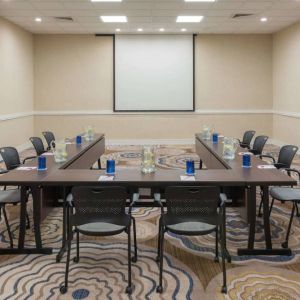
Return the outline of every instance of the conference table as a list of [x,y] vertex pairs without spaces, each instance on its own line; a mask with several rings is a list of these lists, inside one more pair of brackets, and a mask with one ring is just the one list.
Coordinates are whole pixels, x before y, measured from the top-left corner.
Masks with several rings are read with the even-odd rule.
[[[257,158],[252,158],[253,166],[250,170],[242,168],[241,157],[237,155],[235,159],[231,161],[222,160],[222,142],[216,145],[202,139],[200,135],[196,134],[196,150],[208,169],[197,170],[194,181],[182,181],[180,176],[184,174],[184,170],[169,170],[157,169],[155,173],[144,174],[138,169],[117,169],[113,181],[99,181],[100,176],[105,174],[105,170],[95,170],[90,168],[105,151],[105,134],[96,134],[93,141],[85,142],[80,146],[76,145],[73,138],[67,147],[68,159],[64,164],[56,164],[52,156],[47,156],[47,171],[29,170],[25,171],[14,170],[0,176],[0,185],[20,186],[21,197],[20,224],[18,248],[14,249],[0,249],[0,254],[24,254],[37,253],[48,254],[52,253],[52,249],[43,247],[40,229],[43,212],[43,203],[46,202],[48,206],[57,199],[57,188],[63,188],[63,234],[62,246],[57,256],[57,262],[61,259],[65,249],[66,233],[66,196],[71,187],[84,185],[111,186],[123,186],[129,190],[141,188],[158,189],[163,192],[167,186],[218,186],[223,189],[245,191],[244,204],[249,225],[249,239],[247,248],[238,250],[238,255],[291,255],[291,249],[273,249],[272,244],[268,212],[268,186],[273,185],[295,185],[296,181],[282,172],[275,170],[260,170],[255,166],[264,163]],[[266,245],[266,249],[254,249],[256,198],[256,190],[257,186],[262,187],[264,203],[264,218]],[[29,187],[32,192],[35,242],[35,247],[28,248],[24,247],[26,226],[26,194]],[[36,165],[36,161],[32,161],[30,165]]]
[[[242,218],[246,221],[249,226],[248,245],[247,249],[238,249],[238,255],[291,255],[291,249],[274,249],[272,246],[272,241],[270,225],[269,206],[269,186],[293,186],[297,184],[295,180],[282,171],[275,169],[261,169],[260,166],[268,164],[257,156],[251,156],[251,168],[242,168],[242,155],[246,150],[243,148],[239,147],[236,152],[235,158],[231,160],[227,160],[223,158],[223,139],[219,139],[218,143],[214,143],[210,140],[204,140],[201,134],[195,134],[195,142],[196,152],[201,159],[200,166],[204,163],[207,169],[216,173],[226,170],[228,173],[233,174],[239,179],[231,181],[232,185],[224,188],[225,193],[233,200],[233,206],[239,211]],[[266,246],[265,249],[254,249],[256,222],[256,209],[257,189],[261,190],[263,205],[263,217],[265,241]],[[244,185],[239,185],[242,180]]]

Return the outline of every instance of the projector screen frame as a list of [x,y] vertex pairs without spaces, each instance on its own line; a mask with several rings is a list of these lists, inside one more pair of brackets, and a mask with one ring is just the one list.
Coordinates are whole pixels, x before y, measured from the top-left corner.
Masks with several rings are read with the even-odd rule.
[[[116,95],[115,89],[116,85],[115,84],[115,34],[110,34],[112,35],[108,35],[113,37],[113,112],[124,113],[132,113],[137,112],[135,113],[143,112],[147,113],[147,112],[151,113],[156,112],[160,113],[167,112],[195,112],[195,38],[198,34],[193,34],[193,54],[192,52],[193,58],[193,108],[189,110],[124,110],[116,109],[116,104],[115,93]],[[101,36],[101,34],[100,34],[96,36]]]

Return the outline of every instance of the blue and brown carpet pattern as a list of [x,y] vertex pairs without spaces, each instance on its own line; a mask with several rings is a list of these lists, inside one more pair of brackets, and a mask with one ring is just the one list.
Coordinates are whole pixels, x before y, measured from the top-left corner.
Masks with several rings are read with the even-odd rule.
[[[61,244],[61,231],[62,213],[61,208],[54,208],[42,225],[43,242],[45,246],[52,246],[56,250],[53,255],[0,256],[0,299],[144,299],[283,299],[300,299],[300,219],[295,217],[289,243],[294,254],[290,257],[280,256],[256,257],[240,257],[236,255],[237,248],[244,247],[247,242],[247,226],[234,208],[227,208],[227,247],[232,257],[232,263],[228,265],[228,294],[223,296],[220,292],[222,281],[222,274],[220,264],[213,261],[214,253],[214,235],[200,237],[184,237],[173,234],[166,234],[164,266],[164,294],[158,295],[155,291],[158,280],[158,266],[155,261],[156,253],[158,222],[160,211],[156,208],[136,208],[133,213],[137,221],[138,263],[132,263],[134,291],[130,298],[125,293],[127,282],[127,237],[125,233],[113,237],[95,238],[81,237],[80,263],[71,262],[69,291],[66,295],[60,295],[59,288],[63,282],[65,256],[61,263],[56,263],[55,256]],[[158,168],[173,168],[184,169],[186,159],[192,158],[198,161],[193,145],[180,145],[176,146],[156,146],[156,162]],[[116,159],[118,168],[139,168],[141,161],[141,146],[109,146],[102,160],[103,166],[108,157]],[[290,214],[290,206],[278,202],[272,211],[271,226],[274,246],[279,248],[284,239]],[[7,207],[15,245],[17,244],[18,230],[18,206]],[[262,219],[257,217],[256,247],[264,247],[264,237]],[[6,229],[2,220],[0,224],[1,247],[8,247],[8,239]],[[26,245],[34,245],[34,236],[31,228],[26,234]],[[278,148],[268,144],[266,151],[277,155]],[[297,155],[294,167],[299,168],[300,159]],[[32,152],[28,151],[23,154],[27,157]],[[75,255],[75,242],[71,256]],[[29,214],[32,214],[29,200]]]

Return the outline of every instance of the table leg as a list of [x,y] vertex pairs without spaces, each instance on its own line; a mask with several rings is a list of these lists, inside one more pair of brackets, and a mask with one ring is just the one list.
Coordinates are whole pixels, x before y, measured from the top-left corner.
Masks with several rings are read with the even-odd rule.
[[272,249],[272,245],[271,234],[270,225],[269,206],[269,188],[268,186],[264,186],[263,189],[262,202],[263,200],[263,210],[264,228],[265,237],[266,247],[268,249]]
[[18,248],[11,249],[11,248],[4,249],[0,249],[0,255],[21,254],[52,254],[52,248],[42,248],[42,242],[40,228],[40,200],[38,194],[38,188],[34,187],[31,187],[33,199],[34,222],[34,226],[36,246],[35,248],[25,248],[26,220],[26,214],[27,192],[27,186],[21,186],[20,191],[21,195],[20,212],[19,239],[18,240]]
[[27,193],[27,187],[25,186],[21,186],[20,191],[21,202],[20,203],[20,216],[19,235],[18,246],[18,250],[23,250],[24,248],[25,239],[26,229],[26,211]]
[[60,262],[63,256],[65,251],[66,251],[67,241],[66,231],[67,227],[66,221],[67,217],[67,204],[66,197],[67,199],[66,187],[63,187],[63,219],[62,238],[62,245],[56,257],[56,262]]
[[242,249],[238,249],[238,255],[286,255],[290,256],[292,254],[290,249],[273,249],[272,246],[270,227],[269,216],[269,200],[268,187],[263,187],[263,196],[264,218],[264,228],[266,245],[266,249],[254,249],[255,234],[256,212],[256,186],[251,186],[248,192],[247,199],[247,204],[249,223],[249,231],[248,244],[248,248]]

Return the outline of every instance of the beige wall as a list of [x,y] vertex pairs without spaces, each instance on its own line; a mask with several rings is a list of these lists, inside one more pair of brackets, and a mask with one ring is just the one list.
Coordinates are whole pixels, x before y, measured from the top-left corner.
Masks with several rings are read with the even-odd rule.
[[196,40],[196,101],[198,109],[272,109],[272,35],[199,35]]
[[35,53],[35,110],[95,110],[112,109],[113,97],[113,50],[112,37],[96,37],[92,35],[36,35],[34,39]]
[[[274,103],[274,110],[279,113],[274,116],[274,122],[273,126],[274,138],[287,143],[294,143],[300,146],[300,22],[274,35],[273,48],[273,67],[274,71],[273,75]],[[297,115],[293,117],[280,115],[283,113]]]
[[[68,36],[46,35],[36,35],[34,39],[35,51],[35,110],[40,111],[75,111],[112,110],[112,69],[112,39],[108,37],[99,37],[79,35]],[[200,35],[196,41],[196,109],[205,110],[243,110],[272,109],[272,35],[238,35],[234,36],[226,35]],[[193,114],[185,115],[171,114],[157,115],[153,114],[135,115],[108,114],[91,117],[86,115],[61,117],[53,116],[35,116],[35,129],[37,135],[44,129],[51,129],[61,136],[73,134],[80,130],[84,124],[92,123],[100,131],[105,132],[108,138],[112,139],[147,138],[162,139],[171,138],[186,139],[193,138],[194,133],[200,130],[203,123],[213,124],[219,130],[229,135],[241,135],[244,129],[251,127],[263,133],[272,135],[272,115],[257,115],[253,114],[237,115],[205,115]]]
[[[32,35],[19,27],[1,18],[0,19],[0,118],[13,114],[32,112],[33,108],[33,39]],[[9,145],[15,146],[26,143],[28,139],[33,133],[33,117],[21,117],[21,118],[9,120],[0,120],[0,146]]]

